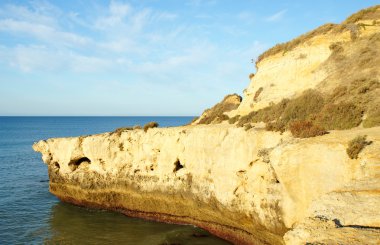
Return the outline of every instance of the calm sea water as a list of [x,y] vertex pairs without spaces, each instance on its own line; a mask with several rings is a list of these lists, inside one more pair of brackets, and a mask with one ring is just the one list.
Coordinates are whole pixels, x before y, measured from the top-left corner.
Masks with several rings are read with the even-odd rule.
[[142,125],[150,121],[156,121],[163,127],[182,125],[191,121],[192,117],[0,117],[0,244],[138,244],[150,244],[154,245],[163,244],[227,244],[227,243],[195,227],[174,225],[152,222],[128,217],[121,214],[107,211],[86,209],[61,202],[48,192],[48,182],[47,167],[43,164],[40,154],[33,151],[31,147],[34,141],[55,137],[64,137],[100,133],[114,130],[119,127],[132,126],[138,124]]

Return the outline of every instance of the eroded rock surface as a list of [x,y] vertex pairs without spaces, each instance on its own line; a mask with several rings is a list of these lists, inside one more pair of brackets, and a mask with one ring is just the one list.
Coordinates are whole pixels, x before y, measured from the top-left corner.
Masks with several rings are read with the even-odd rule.
[[[116,132],[82,137],[47,139],[34,144],[33,149],[41,153],[43,161],[47,164],[50,178],[50,191],[62,200],[79,205],[114,210],[131,216],[173,223],[197,225],[225,239],[238,244],[380,244],[380,117],[379,104],[380,92],[378,68],[380,64],[379,52],[380,42],[380,6],[376,6],[352,16],[341,25],[326,25],[291,42],[277,46],[262,55],[257,64],[258,72],[254,75],[242,101],[238,95],[226,96],[224,100],[205,112],[193,125],[170,128],[133,129],[117,130]],[[348,130],[331,130],[325,135],[303,139],[294,138],[288,131],[284,133],[267,131],[263,123],[249,122],[239,128],[239,118],[282,100],[293,98],[311,88],[321,93],[332,94],[331,105],[347,100],[361,110],[358,123]],[[366,135],[369,142],[354,160],[350,158],[346,151],[350,141],[356,137]]]
[[[319,239],[314,228],[316,221],[326,223],[334,236],[348,230],[358,234],[370,234],[374,238],[380,236],[379,224],[378,205],[380,201],[378,180],[380,172],[380,128],[361,129],[332,132],[328,135],[307,139],[295,139],[287,133],[282,135],[257,128],[248,131],[229,125],[208,125],[158,129],[125,131],[120,134],[108,133],[84,137],[51,139],[35,143],[34,150],[41,152],[49,170],[51,192],[63,200],[81,205],[117,210],[133,216],[170,222],[195,224],[237,244],[281,244],[287,241],[290,245],[299,240],[303,242]],[[366,147],[355,160],[349,158],[346,152],[347,144],[354,136],[366,134],[373,143]],[[335,219],[342,227],[331,226]],[[318,226],[322,233],[326,231]]]

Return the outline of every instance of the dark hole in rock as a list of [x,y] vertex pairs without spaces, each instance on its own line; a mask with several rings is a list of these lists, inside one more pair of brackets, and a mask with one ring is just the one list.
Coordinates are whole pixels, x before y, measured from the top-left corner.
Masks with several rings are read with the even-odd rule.
[[70,161],[68,165],[72,171],[75,171],[80,165],[81,164],[85,162],[89,164],[91,163],[90,159],[86,157],[84,157]]
[[54,163],[54,166],[59,169],[60,169],[60,167],[59,163],[55,162],[57,163]]
[[176,172],[181,169],[184,168],[184,167],[179,160],[178,158],[174,164],[175,167],[174,168],[173,172]]

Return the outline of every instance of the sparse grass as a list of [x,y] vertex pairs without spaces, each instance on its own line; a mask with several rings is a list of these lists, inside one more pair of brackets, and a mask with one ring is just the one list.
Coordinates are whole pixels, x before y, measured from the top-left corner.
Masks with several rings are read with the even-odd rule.
[[135,125],[133,128],[133,130],[138,130],[143,128],[139,125]]
[[[361,94],[371,92],[375,86],[362,83],[362,87],[355,87],[355,90],[350,90],[346,87],[342,87],[335,89],[333,93],[329,96],[324,95],[314,90],[307,90],[300,96],[291,100],[284,100],[279,103],[272,105],[257,111],[254,111],[245,116],[240,117],[237,126],[243,127],[248,124],[261,121],[266,123],[266,130],[282,132],[289,129],[295,137],[299,137],[303,138],[326,134],[325,129],[330,130],[339,129],[347,129],[358,126],[361,123],[363,111],[361,106],[357,106],[351,101],[353,92]],[[380,113],[376,111],[370,118],[374,118],[375,124],[379,114]],[[338,104],[333,102],[338,100]]]
[[261,61],[265,58],[269,56],[271,56],[281,52],[284,54],[292,50],[297,46],[307,41],[317,35],[324,34],[332,30],[336,25],[336,24],[329,23],[324,25],[323,25],[312,31],[298,37],[288,42],[279,44],[269,49],[259,56],[257,60],[256,64]]
[[266,163],[269,163],[270,161],[270,149],[266,148],[262,148],[264,149],[260,149],[257,154],[258,157],[262,158],[262,161]]
[[298,121],[298,120],[289,123],[289,128],[293,136],[299,138],[306,138],[318,136],[323,135],[327,133],[324,129],[319,126],[315,125],[310,121]]
[[119,149],[120,151],[124,151],[124,144],[122,143],[119,144]]
[[250,112],[248,115],[247,115],[239,117],[239,122],[238,120],[237,126],[241,127],[248,123],[253,122],[253,117],[258,113],[255,111]]
[[261,87],[255,92],[254,99],[252,99],[256,102],[258,98],[263,90],[263,87]]
[[[361,30],[372,24],[368,23],[357,23],[357,21],[374,19],[373,25],[380,25],[375,19],[380,17],[380,5],[361,11],[349,18],[341,25],[328,24],[284,44],[277,45],[260,56],[258,62],[268,56],[282,52],[283,54],[308,41],[316,35],[328,33],[335,33],[352,29],[354,42],[333,42],[329,47],[332,52],[330,56],[321,66],[328,74],[325,80],[318,85],[315,90],[305,91],[301,96],[290,99],[285,99],[278,103],[272,104],[267,107],[243,116],[230,118],[229,122],[241,127],[247,126],[257,122],[265,122],[267,130],[283,132],[289,129],[295,137],[310,137],[324,134],[326,130],[339,130],[352,128],[358,126],[362,121],[363,115],[367,116],[363,122],[364,127],[380,126],[380,115],[379,102],[380,83],[378,79],[380,75],[379,67],[380,61],[380,32],[364,36],[359,35]],[[254,96],[254,101],[258,100],[263,88],[258,88]],[[211,122],[219,117],[210,118]]]
[[307,58],[307,54],[301,53],[298,57],[297,59],[306,59]]
[[222,115],[218,115],[214,121],[216,123],[220,123],[224,121],[229,120],[229,117],[225,114],[220,114]]
[[352,24],[357,22],[361,20],[375,20],[380,19],[380,11],[376,11],[380,8],[380,5],[375,5],[375,6],[364,9],[352,15],[345,20],[342,24]]
[[337,53],[342,52],[344,50],[342,46],[342,43],[340,42],[335,42],[331,44],[330,44],[329,48],[332,52]]
[[193,118],[192,121],[185,125],[191,125],[192,124],[200,118],[197,116]]
[[318,92],[314,90],[306,90],[301,96],[290,101],[285,108],[280,118],[286,123],[287,123],[293,120],[305,120],[312,115],[317,113],[321,110],[324,105],[324,99],[322,95]]
[[265,129],[269,131],[281,132],[281,133],[285,132],[287,124],[286,126],[286,123],[282,120],[281,119],[271,122],[266,123],[266,125]]
[[[351,38],[357,38],[359,29],[358,29],[352,25],[358,26],[355,23],[361,20],[374,20],[372,25],[377,25],[376,20],[380,19],[380,10],[379,12],[380,4],[372,7],[362,10],[352,15],[348,18],[340,25],[336,24],[328,23],[319,27],[312,31],[298,37],[288,42],[284,43],[278,44],[261,54],[257,59],[256,64],[264,59],[264,58],[280,53],[284,54],[292,50],[297,46],[301,44],[306,42],[315,36],[325,34],[331,31],[338,33],[348,29],[352,34],[357,36]],[[350,29],[354,28],[353,33]],[[360,25],[357,27],[360,28]]]
[[146,132],[151,128],[155,128],[159,126],[160,125],[156,122],[150,122],[146,124],[145,124],[143,128],[144,130],[144,132]]
[[246,124],[244,127],[244,130],[247,131],[251,129],[252,128],[254,128],[254,126],[250,124]]
[[321,126],[328,130],[339,129],[337,130],[349,129],[357,126],[361,123],[362,117],[362,111],[356,106],[352,103],[347,103],[343,102],[338,104],[327,104],[316,117],[316,123]]
[[373,142],[367,141],[366,140],[366,135],[362,136],[358,136],[353,139],[348,143],[348,147],[346,150],[346,152],[351,159],[357,159],[359,154],[364,148],[366,146],[371,144]]
[[363,127],[368,128],[378,126],[380,126],[380,107],[378,103],[374,103],[374,104],[369,110],[366,118],[363,122]]
[[222,101],[211,108],[206,110],[203,114],[205,114],[205,116],[203,116],[199,122],[199,124],[209,124],[215,121],[219,123],[222,121],[230,119],[223,113],[236,109],[239,105],[242,99],[240,95],[235,94],[231,94],[233,95],[227,95]]
[[238,119],[239,121],[240,115],[237,115],[233,117],[228,120],[229,124],[235,124],[236,121],[237,123]]
[[122,128],[118,128],[113,132],[116,134],[120,136],[122,133],[122,132],[127,131],[133,130],[133,128],[131,127],[120,127]]

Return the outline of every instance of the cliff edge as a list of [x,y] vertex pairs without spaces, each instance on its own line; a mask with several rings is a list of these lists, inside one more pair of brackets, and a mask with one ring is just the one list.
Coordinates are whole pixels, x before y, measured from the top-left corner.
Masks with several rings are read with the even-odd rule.
[[379,102],[380,94],[379,72],[380,58],[380,5],[356,13],[340,25],[328,24],[287,43],[278,45],[264,53],[257,62],[257,73],[251,75],[251,82],[242,99],[239,95],[226,96],[221,103],[207,110],[190,125],[170,128],[122,129],[113,132],[88,136],[42,140],[33,145],[33,149],[41,153],[43,161],[47,164],[50,181],[50,191],[61,200],[79,205],[118,211],[130,216],[181,224],[194,224],[236,244],[380,244],[380,236],[380,117]]

